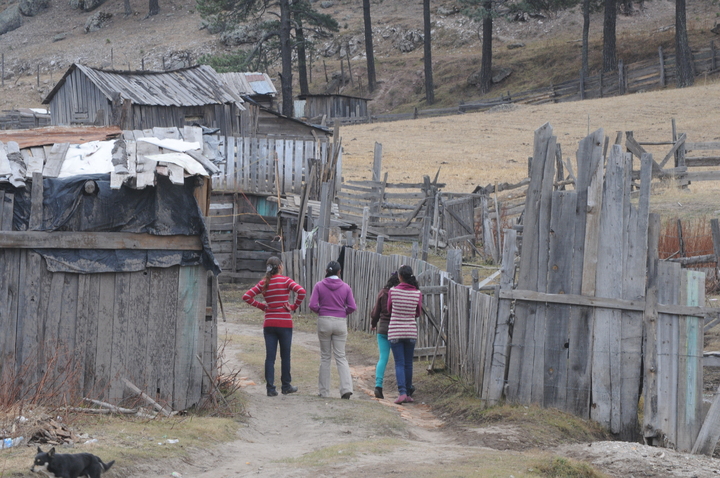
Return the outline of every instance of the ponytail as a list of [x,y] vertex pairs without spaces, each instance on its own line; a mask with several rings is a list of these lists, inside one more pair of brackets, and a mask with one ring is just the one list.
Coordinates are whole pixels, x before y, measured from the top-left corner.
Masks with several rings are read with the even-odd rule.
[[279,273],[279,268],[282,264],[281,259],[275,256],[273,256],[267,259],[266,266],[266,273],[264,278],[264,282],[262,288],[262,292],[263,294],[267,291],[271,278],[275,275]]
[[418,289],[419,289],[419,285],[411,267],[406,265],[402,265],[398,270],[398,273],[402,280],[404,282]]

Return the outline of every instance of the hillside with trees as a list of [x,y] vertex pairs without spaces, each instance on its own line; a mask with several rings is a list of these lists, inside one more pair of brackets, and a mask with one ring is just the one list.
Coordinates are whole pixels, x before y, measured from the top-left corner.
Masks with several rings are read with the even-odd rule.
[[[111,69],[168,69],[204,62],[226,71],[237,69],[267,71],[286,96],[308,93],[339,93],[373,98],[370,107],[373,114],[412,111],[413,107],[450,106],[554,84],[586,74],[612,70],[620,59],[626,64],[657,57],[659,48],[678,57],[680,85],[692,85],[693,73],[687,69],[690,50],[708,47],[717,35],[716,19],[720,17],[720,7],[709,0],[686,5],[684,0],[634,3],[629,1],[603,0],[459,0],[455,1],[347,0],[298,1],[280,0],[179,0],[168,2],[121,0],[89,3],[52,0],[41,2],[2,0],[0,18],[15,10],[33,12],[32,16],[21,14],[20,27],[0,35],[0,50],[5,62],[0,108],[39,106],[42,99],[73,61]],[[366,53],[370,44],[373,51],[369,62]]]

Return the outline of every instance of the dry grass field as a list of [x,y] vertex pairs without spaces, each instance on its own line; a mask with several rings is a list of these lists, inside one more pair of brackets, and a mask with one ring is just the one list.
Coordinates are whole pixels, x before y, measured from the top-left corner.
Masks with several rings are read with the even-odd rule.
[[[535,106],[523,105],[509,105],[493,111],[395,122],[346,126],[340,129],[344,148],[343,175],[346,180],[370,178],[375,141],[383,145],[383,170],[389,172],[389,182],[418,181],[425,175],[433,176],[440,167],[440,182],[446,183],[445,191],[470,193],[476,186],[499,182],[515,182],[527,177],[527,158],[532,155],[533,135],[535,129],[547,122],[552,125],[565,157],[574,164],[578,142],[590,132],[602,127],[613,142],[617,131],[633,131],[637,141],[667,141],[671,139],[671,119],[675,119],[678,133],[687,132],[688,141],[720,141],[720,81],[700,79],[694,88],[670,89],[611,98]],[[720,183],[705,182],[691,185],[690,198],[696,197],[703,202],[714,199],[714,191],[720,191]],[[669,150],[669,146],[647,147],[657,160],[661,160]],[[712,196],[706,197],[708,190]]]

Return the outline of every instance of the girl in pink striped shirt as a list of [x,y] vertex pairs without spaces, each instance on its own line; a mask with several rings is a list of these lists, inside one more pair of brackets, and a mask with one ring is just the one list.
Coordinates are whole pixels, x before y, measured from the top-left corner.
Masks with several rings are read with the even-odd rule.
[[413,403],[412,395],[415,389],[412,383],[414,350],[418,335],[416,318],[420,315],[422,303],[422,294],[411,267],[403,264],[397,271],[401,283],[390,289],[388,295],[387,308],[390,314],[390,320],[388,328],[388,338],[394,358],[399,395],[394,404]]
[[[264,278],[243,295],[243,300],[249,304],[264,311],[265,315],[263,330],[266,348],[265,375],[267,395],[272,397],[278,395],[274,382],[274,368],[278,344],[280,345],[281,367],[281,390],[283,394],[287,394],[297,392],[298,388],[291,385],[291,350],[293,323],[291,313],[297,309],[302,302],[306,294],[305,289],[288,277],[282,275],[283,269],[282,261],[277,257],[271,257],[267,260],[266,274]],[[289,300],[291,291],[296,294],[295,302],[291,304]],[[259,295],[263,295],[265,302],[260,302],[254,298]]]

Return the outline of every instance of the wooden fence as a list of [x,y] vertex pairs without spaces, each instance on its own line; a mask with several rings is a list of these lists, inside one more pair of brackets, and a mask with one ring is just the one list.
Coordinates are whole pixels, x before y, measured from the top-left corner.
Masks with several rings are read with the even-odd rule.
[[[517,231],[510,228],[503,233],[501,280],[491,296],[449,280],[448,275],[418,260],[345,248],[344,280],[352,286],[360,309],[349,318],[350,328],[369,331],[369,311],[377,291],[400,263],[411,264],[419,278],[430,311],[421,318],[420,349],[445,344],[448,369],[470,383],[488,406],[504,400],[560,409],[600,423],[621,438],[636,440],[641,435],[650,444],[690,451],[697,442],[703,420],[702,407],[703,321],[717,320],[718,309],[704,308],[704,273],[682,270],[679,264],[658,260],[659,216],[648,213],[653,164],[652,155],[643,154],[639,182],[639,202],[632,201],[632,155],[614,144],[605,160],[603,130],[598,130],[580,142],[574,191],[557,182],[556,140],[548,124],[537,130],[522,227],[523,247],[516,263]],[[309,289],[321,278],[324,264],[340,255],[340,247],[322,243],[315,248],[284,254],[287,272]],[[695,449],[707,452],[717,441],[712,436]],[[641,389],[645,405],[642,424],[637,420]]]
[[[289,194],[301,194],[303,182],[306,181],[312,164],[316,162],[323,166],[327,163],[332,152],[332,144],[325,140],[295,138],[287,139],[254,137],[206,136],[204,154],[218,164],[220,171],[212,177],[213,190],[223,192],[242,192],[252,194],[282,195]],[[338,186],[341,179],[342,151],[338,152],[336,175]]]

